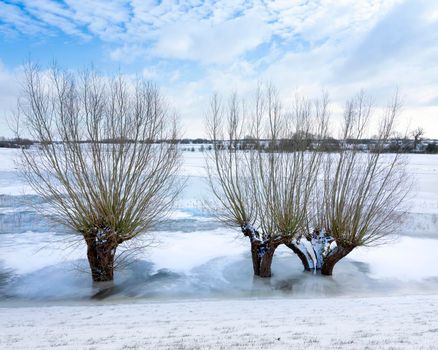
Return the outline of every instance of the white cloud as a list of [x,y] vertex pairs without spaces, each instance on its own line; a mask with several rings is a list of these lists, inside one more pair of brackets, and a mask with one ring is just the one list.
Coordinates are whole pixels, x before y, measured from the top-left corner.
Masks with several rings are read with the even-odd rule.
[[234,18],[216,25],[206,22],[180,22],[163,27],[153,51],[157,56],[180,59],[188,59],[207,63],[226,64],[250,50],[269,40],[271,33],[269,27],[261,20],[253,16],[241,16],[243,17]]
[[[159,2],[134,0],[130,1],[96,1],[65,0],[61,3],[53,0],[15,0],[21,7],[8,4],[8,12],[17,14],[8,16],[12,22],[19,23],[18,17],[25,18],[27,24],[39,27],[52,27],[71,35],[76,35],[86,38],[93,35],[104,41],[118,45],[117,52],[111,56],[115,59],[124,59],[124,55],[116,53],[129,50],[138,55],[151,55],[149,48],[153,47],[152,54],[181,59],[191,59],[217,63],[227,63],[264,42],[268,42],[272,34],[288,39],[298,35],[304,40],[315,42],[329,37],[333,40],[345,37],[356,31],[366,29],[399,0],[335,1],[308,2],[304,1],[278,1],[264,2],[260,0],[246,1],[225,0],[221,1],[186,1],[182,2],[166,1]],[[0,13],[0,18],[7,16]],[[27,26],[23,25],[21,31]]]
[[[94,36],[111,45],[110,58],[125,63],[148,61],[148,66],[142,71],[143,76],[158,81],[190,126],[188,136],[198,136],[202,131],[201,119],[209,94],[214,90],[227,94],[234,89],[246,94],[261,80],[269,80],[278,86],[285,98],[297,92],[316,96],[323,89],[328,90],[337,110],[349,96],[362,88],[371,92],[378,105],[383,105],[398,86],[405,100],[405,119],[414,118],[413,124],[422,124],[431,136],[438,136],[438,6],[435,0],[331,0],[309,1],[299,0],[251,1],[221,0],[153,1],[135,0],[97,1],[65,0],[61,3],[50,0],[13,0],[9,4],[0,3],[0,18],[5,24],[0,30],[8,33],[14,30],[27,34],[58,31],[84,39]],[[196,74],[191,74],[184,65],[187,61],[195,67]]]
[[[12,30],[16,30],[23,33],[28,34],[33,34],[42,33],[46,32],[44,28],[44,24],[36,22],[27,16],[19,7],[9,4],[0,2],[0,26],[4,30],[8,29],[8,32],[12,34]],[[4,24],[1,24],[2,20]]]
[[12,112],[16,109],[17,103],[17,98],[20,92],[20,83],[22,80],[23,73],[20,67],[16,69],[12,70],[7,69],[4,65],[0,59],[0,136],[7,135],[11,135],[11,131],[9,128],[10,121],[12,116]]

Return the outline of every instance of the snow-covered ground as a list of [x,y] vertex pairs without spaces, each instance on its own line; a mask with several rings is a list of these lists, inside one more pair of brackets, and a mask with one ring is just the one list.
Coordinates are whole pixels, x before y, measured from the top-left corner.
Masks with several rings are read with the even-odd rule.
[[69,349],[254,349],[436,349],[438,342],[438,296],[408,296],[402,297],[324,299],[256,299],[217,301],[195,301],[104,305],[36,307],[0,309],[0,349],[46,349],[50,348]]
[[409,174],[413,180],[413,192],[409,199],[408,210],[397,236],[391,244],[373,248],[359,248],[337,265],[333,279],[302,272],[298,258],[288,249],[281,246],[274,259],[272,278],[267,280],[253,279],[247,241],[238,232],[220,225],[201,205],[201,201],[209,197],[205,179],[204,154],[198,151],[184,153],[185,161],[180,175],[188,177],[187,186],[171,217],[153,232],[156,244],[143,249],[147,241],[138,241],[130,246],[134,256],[120,265],[113,285],[92,285],[85,257],[85,247],[81,239],[62,227],[48,222],[34,210],[30,203],[44,206],[30,188],[22,182],[14,166],[16,150],[0,149],[0,348],[45,348],[56,345],[66,348],[95,348],[100,345],[110,348],[228,348],[232,347],[261,348],[328,348],[420,348],[433,348],[437,341],[438,273],[436,262],[438,247],[438,155],[409,155]]

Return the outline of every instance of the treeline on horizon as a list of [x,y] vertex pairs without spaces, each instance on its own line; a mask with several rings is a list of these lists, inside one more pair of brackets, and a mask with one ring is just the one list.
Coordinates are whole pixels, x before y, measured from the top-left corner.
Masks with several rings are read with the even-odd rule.
[[[292,152],[297,150],[298,145],[293,138],[276,140],[262,139],[258,140],[250,136],[240,139],[231,145],[226,141],[220,141],[216,142],[216,149],[228,149],[231,147],[240,150],[258,149],[268,152],[273,151]],[[325,152],[335,152],[344,149],[352,149],[372,152],[377,146],[377,140],[372,138],[348,140],[335,139],[331,137],[321,140],[315,137],[309,136],[308,141],[305,147],[310,150],[319,150]],[[404,138],[394,138],[384,145],[383,152],[394,153],[411,153],[434,154],[438,154],[438,140],[434,139],[418,139]],[[170,141],[173,143],[188,146],[183,150],[192,151],[207,151],[213,149],[213,141],[205,138],[185,138]],[[27,138],[10,138],[0,137],[0,148],[27,148],[40,143]],[[132,143],[132,140],[120,139],[106,139],[99,142],[104,143],[113,144],[124,143]],[[144,140],[143,143],[157,143],[168,142],[167,140]],[[80,142],[86,144],[91,142],[88,139]],[[191,145],[201,145],[201,147],[196,149]],[[299,147],[303,147],[301,142]]]

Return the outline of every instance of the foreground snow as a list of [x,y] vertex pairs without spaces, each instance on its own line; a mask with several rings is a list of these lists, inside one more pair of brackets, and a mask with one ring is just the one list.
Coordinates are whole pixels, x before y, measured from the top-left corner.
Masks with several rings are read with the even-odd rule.
[[0,308],[0,349],[29,349],[48,348],[73,349],[270,349],[436,349],[438,342],[438,295],[425,296],[417,296],[329,299],[262,299],[199,301],[191,301],[171,303],[105,304],[101,305]]

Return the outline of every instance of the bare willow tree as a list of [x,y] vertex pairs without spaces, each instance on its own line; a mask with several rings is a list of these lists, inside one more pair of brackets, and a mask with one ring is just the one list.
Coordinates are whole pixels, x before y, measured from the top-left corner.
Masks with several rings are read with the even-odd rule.
[[327,96],[317,102],[297,98],[292,109],[288,111],[282,108],[277,92],[271,85],[264,88],[258,87],[253,105],[248,106],[234,94],[225,107],[217,95],[212,96],[207,122],[211,138],[214,142],[214,150],[208,162],[209,180],[217,205],[212,208],[222,221],[229,225],[240,227],[243,235],[249,237],[254,274],[263,277],[270,277],[272,261],[276,248],[282,244],[286,244],[294,250],[304,262],[309,260],[303,256],[306,252],[295,239],[308,225],[308,207],[315,182],[321,154],[311,147],[316,145],[312,140],[322,137],[326,132],[327,110]]
[[316,188],[313,210],[314,218],[313,232],[306,237],[311,244],[317,265],[323,275],[332,275],[335,264],[358,246],[371,246],[386,242],[390,236],[396,233],[402,211],[403,201],[410,188],[405,171],[405,160],[401,154],[389,154],[385,152],[389,144],[400,108],[399,100],[396,96],[380,120],[377,136],[371,141],[369,152],[364,152],[360,145],[361,140],[365,138],[370,127],[373,111],[371,104],[362,92],[347,103],[344,114],[342,136],[344,145],[339,152],[326,154],[320,169],[321,180]]
[[422,127],[418,127],[414,130],[413,130],[411,134],[414,139],[413,151],[417,151],[417,148],[423,137],[425,133],[424,129]]
[[[209,182],[215,201],[206,203],[222,222],[232,227],[240,227],[242,233],[250,239],[254,274],[260,276],[260,259],[258,251],[260,235],[252,226],[257,217],[255,202],[251,200],[252,187],[250,171],[247,167],[247,159],[242,152],[238,152],[239,142],[243,137],[242,105],[240,105],[236,93],[231,96],[226,107],[220,97],[215,93],[211,99],[209,109],[206,116],[207,130],[213,143],[213,150],[211,154],[207,153],[207,169]],[[254,148],[260,147],[257,139]]]
[[74,73],[55,68],[43,72],[37,65],[29,64],[26,69],[24,91],[20,104],[20,124],[25,134],[38,142],[37,146],[30,149],[23,149],[20,161],[24,176],[37,193],[51,205],[51,214],[55,219],[71,228],[83,237],[87,245],[87,256],[94,281],[108,281],[113,279],[114,261],[117,247],[124,242],[148,231],[163,218],[171,207],[181,187],[175,176],[180,163],[180,154],[175,144],[176,136],[175,120],[158,89],[154,84],[138,79],[133,84],[120,75],[111,79],[102,77],[94,72]]

